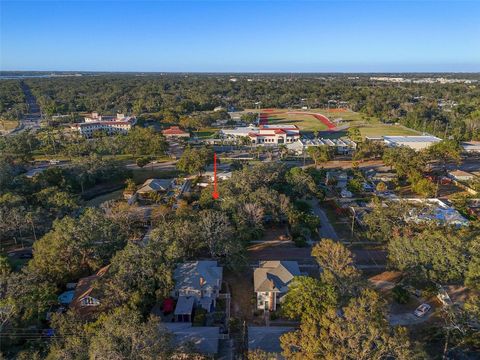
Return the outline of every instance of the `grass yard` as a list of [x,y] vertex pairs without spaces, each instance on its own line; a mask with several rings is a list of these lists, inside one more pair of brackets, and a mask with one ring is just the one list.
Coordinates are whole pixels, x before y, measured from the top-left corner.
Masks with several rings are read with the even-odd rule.
[[193,131],[193,136],[200,138],[198,139],[202,139],[213,138],[217,134],[219,130],[214,128],[205,128],[198,131]]
[[419,132],[405,127],[400,125],[391,125],[378,123],[376,124],[373,123],[369,124],[361,124],[359,127],[363,138],[367,136],[371,137],[386,136],[419,135]]
[[0,131],[9,131],[14,129],[19,125],[18,121],[14,120],[0,120]]
[[306,131],[323,131],[328,130],[327,126],[317,119],[310,115],[296,114],[291,114],[283,113],[285,114],[272,115],[268,120],[268,124],[278,124],[285,125],[290,124],[297,125],[301,130]]

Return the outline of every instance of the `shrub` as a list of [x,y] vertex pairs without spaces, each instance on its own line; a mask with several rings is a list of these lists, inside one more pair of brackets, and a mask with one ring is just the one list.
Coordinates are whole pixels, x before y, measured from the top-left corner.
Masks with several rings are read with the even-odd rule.
[[394,287],[392,291],[393,296],[396,302],[400,304],[405,304],[409,302],[410,296],[409,292],[404,288],[398,285]]
[[206,314],[207,312],[205,309],[201,308],[197,308],[196,310],[195,308],[195,313],[193,321],[193,326],[204,326],[206,318]]

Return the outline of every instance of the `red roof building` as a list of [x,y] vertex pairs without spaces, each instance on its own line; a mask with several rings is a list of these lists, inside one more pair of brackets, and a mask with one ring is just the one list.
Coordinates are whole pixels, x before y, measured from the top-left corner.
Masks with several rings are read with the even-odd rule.
[[171,126],[171,127],[162,131],[162,134],[166,137],[185,137],[189,138],[190,136],[191,135],[187,132],[181,129],[177,126]]

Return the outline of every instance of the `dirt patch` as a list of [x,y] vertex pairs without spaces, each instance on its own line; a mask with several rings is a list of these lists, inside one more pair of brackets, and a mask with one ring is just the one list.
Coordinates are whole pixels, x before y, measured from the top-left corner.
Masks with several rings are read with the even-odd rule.
[[231,315],[236,318],[245,319],[249,321],[253,318],[254,304],[252,299],[254,299],[255,295],[253,287],[253,269],[249,267],[242,272],[234,272],[227,270],[224,273],[224,280],[228,283],[231,294],[232,303],[231,304]]
[[271,241],[279,241],[288,242],[289,240],[288,230],[286,225],[282,226],[275,226],[267,227],[265,230],[264,235],[260,241],[266,242]]

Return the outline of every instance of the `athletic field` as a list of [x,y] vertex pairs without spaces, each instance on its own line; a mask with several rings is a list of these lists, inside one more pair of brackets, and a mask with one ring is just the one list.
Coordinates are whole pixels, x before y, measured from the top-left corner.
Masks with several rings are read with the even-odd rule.
[[329,132],[329,134],[322,134],[322,136],[331,137],[340,137],[346,135],[346,130],[351,126],[359,127],[361,133],[363,137],[369,136],[372,137],[382,136],[419,135],[417,131],[398,125],[389,125],[381,123],[376,118],[368,118],[362,114],[345,109],[317,109],[305,110],[271,109],[246,109],[244,112],[260,113],[260,120],[261,124],[296,124],[302,131],[311,132],[316,131]]

